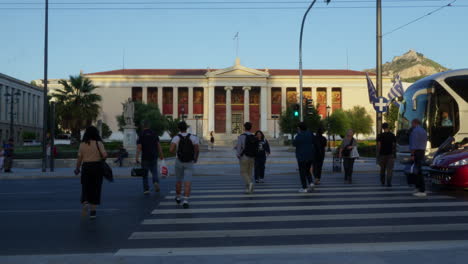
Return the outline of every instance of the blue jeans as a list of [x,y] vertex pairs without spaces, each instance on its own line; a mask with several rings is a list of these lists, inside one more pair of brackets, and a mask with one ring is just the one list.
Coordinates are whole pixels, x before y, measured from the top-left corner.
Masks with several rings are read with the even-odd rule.
[[148,181],[149,172],[151,172],[152,176],[152,182],[155,183],[159,183],[158,172],[158,163],[157,159],[156,159],[152,161],[148,160],[142,160],[142,167],[145,171],[145,173],[143,177],[142,176],[143,181],[143,185],[144,191],[148,191],[149,190],[149,186]]

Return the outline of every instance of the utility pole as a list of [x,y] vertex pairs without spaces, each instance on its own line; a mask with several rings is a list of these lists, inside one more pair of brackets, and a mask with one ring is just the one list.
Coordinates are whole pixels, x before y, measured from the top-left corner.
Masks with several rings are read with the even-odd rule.
[[[377,97],[381,97],[383,93],[382,92],[383,87],[382,76],[382,14],[381,9],[382,11],[382,0],[377,0],[376,11],[376,54],[376,71],[377,75],[376,86]],[[381,131],[382,123],[382,113],[377,112],[376,117],[376,132],[377,136]]]
[[43,102],[43,123],[42,146],[42,172],[46,172],[47,164],[47,134],[48,128],[47,130],[48,118],[48,96],[47,98],[48,90],[48,17],[49,1],[45,0],[45,27],[44,50],[44,79]]

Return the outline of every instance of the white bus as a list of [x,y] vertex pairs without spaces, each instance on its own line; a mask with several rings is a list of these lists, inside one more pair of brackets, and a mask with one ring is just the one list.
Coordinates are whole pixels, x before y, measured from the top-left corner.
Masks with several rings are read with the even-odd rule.
[[411,127],[411,121],[416,118],[420,119],[428,134],[428,145],[426,153],[429,161],[432,159],[432,156],[439,146],[450,136],[454,137],[457,142],[462,140],[468,136],[468,69],[460,69],[439,73],[422,79],[416,82],[405,91],[402,102],[400,106],[397,130],[397,153],[400,161],[404,163],[409,161],[410,156],[409,147],[409,135]]

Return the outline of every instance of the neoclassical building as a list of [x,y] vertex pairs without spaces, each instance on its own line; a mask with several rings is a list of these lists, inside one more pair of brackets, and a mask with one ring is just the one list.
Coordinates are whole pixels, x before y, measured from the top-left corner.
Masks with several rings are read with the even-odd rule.
[[[221,69],[127,69],[90,73],[84,74],[99,87],[98,91],[103,97],[101,119],[115,132],[112,137],[117,139],[123,137],[118,131],[116,116],[122,114],[122,103],[130,98],[136,101],[157,104],[164,115],[186,119],[191,127],[192,132],[206,138],[212,130],[218,139],[230,140],[242,132],[242,123],[249,121],[253,123],[254,129],[261,129],[270,137],[280,134],[276,119],[288,106],[298,102],[299,80],[299,70],[283,69],[256,69],[244,67],[238,58],[233,66]],[[349,70],[304,70],[303,98],[312,98],[323,118],[327,116],[327,106],[330,110],[330,114],[336,109],[349,109],[356,105],[365,106],[373,116],[375,112],[368,100],[366,77],[364,72]],[[390,78],[384,77],[384,96],[388,93],[391,83]]]

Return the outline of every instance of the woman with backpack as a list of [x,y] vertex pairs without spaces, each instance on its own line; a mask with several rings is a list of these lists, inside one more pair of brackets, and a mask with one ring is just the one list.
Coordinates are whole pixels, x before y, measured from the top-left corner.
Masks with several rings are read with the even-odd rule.
[[264,183],[265,167],[266,159],[270,154],[270,147],[268,141],[266,140],[264,135],[262,131],[259,130],[255,132],[255,137],[257,138],[258,142],[258,149],[257,154],[255,158],[254,173],[256,183]]
[[345,183],[349,183],[350,184],[352,183],[352,179],[353,169],[355,158],[352,154],[353,152],[353,148],[357,148],[357,142],[355,138],[353,137],[354,133],[353,129],[349,129],[346,134],[346,135],[341,144],[339,150],[339,158],[343,158],[344,176]]
[[96,207],[100,204],[102,184],[103,180],[104,168],[101,161],[107,158],[107,153],[104,147],[102,140],[96,127],[91,126],[86,129],[79,147],[78,156],[75,172],[76,176],[81,173],[81,180],[82,190],[81,194],[82,212],[82,216],[88,215],[88,210],[90,219],[96,219]]

